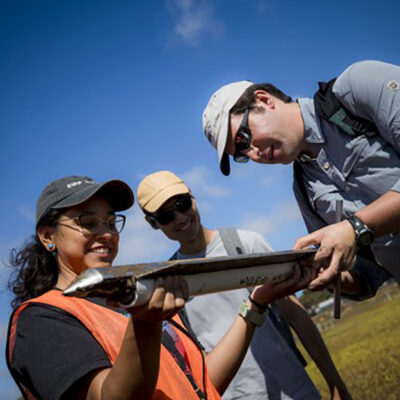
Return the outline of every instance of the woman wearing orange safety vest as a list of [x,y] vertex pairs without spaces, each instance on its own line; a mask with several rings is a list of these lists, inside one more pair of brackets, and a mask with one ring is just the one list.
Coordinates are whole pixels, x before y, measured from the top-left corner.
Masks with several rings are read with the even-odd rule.
[[[7,348],[7,363],[13,377],[26,399],[169,399],[178,400],[219,399],[240,365],[251,340],[256,324],[244,314],[238,316],[225,336],[212,352],[206,355],[192,333],[182,314],[178,313],[183,307],[188,296],[187,283],[180,277],[158,278],[156,288],[148,303],[142,306],[125,309],[112,308],[100,300],[65,297],[61,293],[77,275],[88,268],[110,267],[118,251],[119,234],[125,225],[125,216],[115,213],[130,208],[135,200],[132,191],[126,183],[116,179],[99,183],[88,177],[71,176],[53,181],[41,192],[36,209],[36,234],[19,252],[12,251],[11,263],[16,269],[11,285],[15,297],[12,303],[14,311],[10,319]],[[261,314],[266,304],[307,284],[312,274],[307,268],[302,278],[297,267],[294,278],[288,281],[260,286],[254,290],[246,305],[252,312]]]

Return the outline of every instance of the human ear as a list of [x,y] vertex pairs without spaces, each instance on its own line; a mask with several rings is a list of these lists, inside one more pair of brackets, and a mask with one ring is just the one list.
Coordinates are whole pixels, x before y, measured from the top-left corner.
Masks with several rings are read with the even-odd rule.
[[48,251],[53,253],[55,251],[56,247],[54,237],[54,230],[52,227],[48,226],[40,226],[37,230],[37,234],[41,242],[46,249]]
[[257,102],[255,103],[260,102],[266,105],[267,107],[272,109],[275,108],[275,97],[271,95],[267,92],[263,90],[258,90],[254,92],[254,97],[256,101]]
[[197,202],[195,197],[191,191],[190,189],[189,193],[192,199],[192,209],[197,210]]
[[146,215],[145,218],[146,220],[150,225],[153,229],[158,230],[159,228],[155,220],[150,216]]

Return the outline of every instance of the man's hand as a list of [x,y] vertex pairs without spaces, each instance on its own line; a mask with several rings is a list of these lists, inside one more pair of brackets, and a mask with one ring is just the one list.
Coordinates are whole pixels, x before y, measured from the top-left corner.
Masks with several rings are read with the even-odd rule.
[[323,228],[310,234],[297,239],[293,247],[294,251],[312,245],[319,245],[319,248],[311,263],[314,269],[319,272],[318,276],[310,282],[307,288],[310,290],[322,290],[330,283],[334,281],[340,271],[348,269],[354,257],[356,249],[355,235],[352,225],[346,220],[340,222]]

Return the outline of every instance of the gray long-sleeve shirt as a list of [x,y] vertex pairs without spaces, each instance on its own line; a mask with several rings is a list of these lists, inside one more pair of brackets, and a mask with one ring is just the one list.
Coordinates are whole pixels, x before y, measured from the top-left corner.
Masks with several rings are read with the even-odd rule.
[[[344,217],[356,212],[389,191],[400,192],[400,67],[377,61],[362,61],[349,66],[336,80],[333,91],[342,104],[355,115],[374,122],[378,130],[378,134],[374,136],[362,135],[355,137],[348,135],[336,126],[316,116],[312,99],[298,99],[305,127],[305,139],[316,151],[317,156],[313,159],[304,155],[299,156],[302,179],[312,207],[320,217],[316,216],[303,196],[298,185],[294,183],[294,191],[309,232],[335,222],[335,202],[339,199],[343,200]],[[398,261],[400,253],[400,236],[398,232],[375,240],[371,247],[377,261],[383,266],[400,282],[400,267]]]

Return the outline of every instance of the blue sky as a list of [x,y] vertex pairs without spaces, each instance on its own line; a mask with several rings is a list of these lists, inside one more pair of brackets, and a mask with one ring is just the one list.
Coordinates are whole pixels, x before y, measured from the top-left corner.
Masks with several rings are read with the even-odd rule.
[[[328,2],[315,1],[239,0],[181,0],[155,1],[64,0],[50,1],[3,0],[0,4],[0,180],[2,189],[0,199],[0,258],[6,262],[11,248],[20,246],[34,231],[34,215],[36,199],[45,185],[55,178],[74,174],[91,176],[99,180],[118,178],[126,180],[135,190],[141,178],[147,174],[162,169],[169,169],[184,177],[197,198],[203,222],[207,227],[236,226],[261,231],[276,249],[289,249],[297,237],[306,232],[291,192],[291,168],[283,166],[234,165],[230,178],[223,177],[218,171],[216,153],[204,138],[201,128],[201,114],[210,94],[222,85],[237,80],[247,79],[257,82],[271,82],[293,97],[310,97],[316,89],[318,80],[326,80],[335,76],[351,63],[363,59],[375,59],[400,64],[398,21],[400,6],[396,1],[365,2],[360,0]],[[121,238],[121,251],[116,263],[164,260],[174,251],[175,245],[147,226],[136,204],[128,214],[127,227]],[[10,269],[1,265],[0,345],[4,347],[10,297],[5,290]],[[17,399],[18,393],[0,359],[0,399]]]

